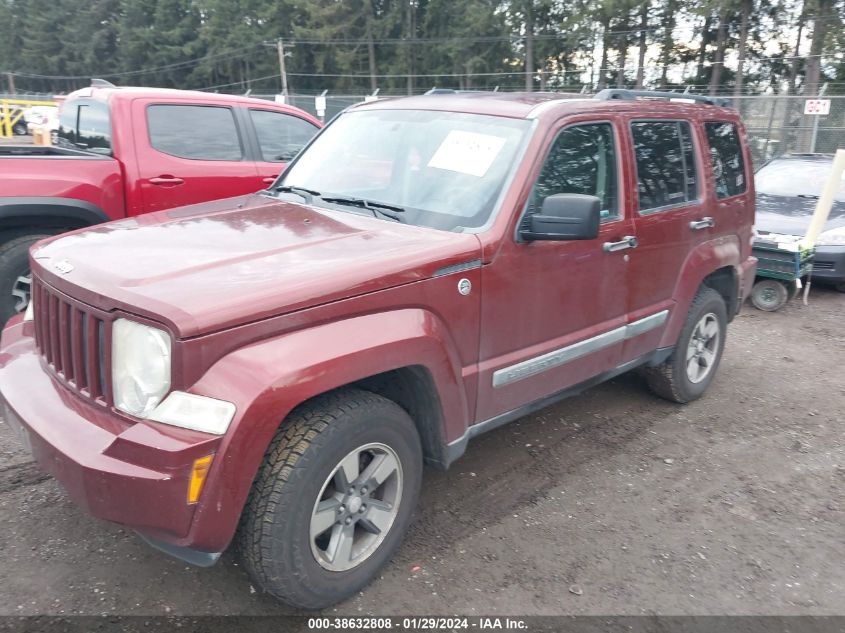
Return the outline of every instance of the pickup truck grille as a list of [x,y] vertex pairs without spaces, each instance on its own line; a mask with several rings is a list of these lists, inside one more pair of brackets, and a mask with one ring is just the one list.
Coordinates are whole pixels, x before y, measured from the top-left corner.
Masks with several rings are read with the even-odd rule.
[[33,276],[32,297],[34,304],[34,322],[37,346],[49,369],[72,390],[89,399],[105,403],[108,398],[108,383],[106,377],[105,348],[105,320],[97,316],[92,309],[61,294]]

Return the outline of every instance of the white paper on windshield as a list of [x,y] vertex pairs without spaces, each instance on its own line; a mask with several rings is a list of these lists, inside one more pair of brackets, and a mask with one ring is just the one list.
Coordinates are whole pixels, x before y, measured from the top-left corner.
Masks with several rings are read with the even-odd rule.
[[463,131],[453,130],[446,137],[428,163],[429,167],[452,171],[480,177],[485,175],[505,143],[506,138],[483,134]]

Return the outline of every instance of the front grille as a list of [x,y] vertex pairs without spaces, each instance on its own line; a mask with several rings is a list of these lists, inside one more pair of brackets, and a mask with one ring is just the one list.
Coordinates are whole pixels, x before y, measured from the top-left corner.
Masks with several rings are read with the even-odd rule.
[[830,270],[834,269],[834,262],[830,261],[821,261],[815,260],[813,264],[813,268],[819,270]]
[[33,276],[32,297],[34,304],[34,322],[37,346],[49,369],[71,389],[89,399],[106,401],[108,393],[105,371],[105,322],[89,308],[62,295]]

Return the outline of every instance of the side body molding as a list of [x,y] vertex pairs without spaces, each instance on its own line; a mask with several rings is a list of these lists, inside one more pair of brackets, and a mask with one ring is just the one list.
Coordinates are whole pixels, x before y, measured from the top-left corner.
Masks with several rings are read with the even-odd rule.
[[220,359],[189,391],[208,394],[236,403],[237,412],[210,471],[206,490],[213,495],[200,500],[189,537],[196,548],[206,551],[220,551],[226,547],[234,533],[240,513],[266,449],[282,421],[297,405],[317,395],[370,376],[411,365],[421,367],[429,373],[438,393],[431,396],[439,399],[443,428],[438,429],[443,446],[463,434],[469,421],[468,407],[458,359],[445,326],[434,314],[421,309],[404,309],[356,317],[289,333],[244,347]]

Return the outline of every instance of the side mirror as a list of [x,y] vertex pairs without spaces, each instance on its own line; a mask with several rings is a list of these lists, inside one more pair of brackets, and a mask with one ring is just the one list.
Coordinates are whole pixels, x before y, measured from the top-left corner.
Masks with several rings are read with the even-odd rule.
[[527,241],[540,240],[587,240],[597,238],[599,233],[601,202],[597,196],[567,193],[551,195],[545,198],[540,212],[527,216],[523,228],[520,233],[521,237]]

